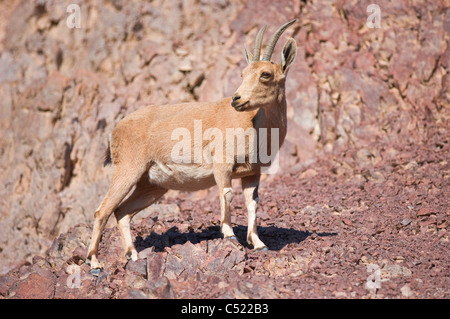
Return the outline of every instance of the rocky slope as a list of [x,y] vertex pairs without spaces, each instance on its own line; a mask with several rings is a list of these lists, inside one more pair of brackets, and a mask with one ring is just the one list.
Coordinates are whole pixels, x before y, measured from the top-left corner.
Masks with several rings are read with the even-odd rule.
[[7,298],[448,298],[450,283],[448,275],[450,271],[448,220],[450,215],[447,198],[450,194],[448,154],[448,143],[444,148],[412,147],[400,153],[397,159],[370,166],[374,170],[371,175],[360,169],[340,171],[340,167],[325,161],[318,162],[320,169],[312,168],[276,178],[262,187],[259,234],[269,248],[269,252],[253,252],[246,243],[246,213],[242,194],[238,189],[233,203],[235,231],[239,241],[222,239],[217,222],[218,208],[215,198],[194,201],[187,199],[165,200],[153,211],[137,219],[132,228],[139,254],[138,262],[124,260],[119,230],[115,227],[107,228],[101,243],[99,256],[106,266],[98,277],[92,275],[84,261],[91,231],[91,226],[79,224],[57,238],[43,257],[35,256],[31,262],[26,262],[0,277],[0,296]]
[[[81,29],[67,27],[69,1],[8,1],[1,4],[0,42],[0,178],[3,186],[0,190],[0,274],[0,294],[4,297],[308,297],[352,297],[375,296],[448,297],[448,235],[449,161],[450,11],[444,2],[379,1],[381,29],[366,26],[370,1],[194,1],[78,1],[81,11]],[[261,188],[261,236],[271,250],[257,255],[245,246],[245,211],[238,195],[233,200],[236,228],[240,243],[221,240],[218,230],[218,206],[215,189],[189,194],[170,192],[159,205],[145,211],[133,228],[141,253],[141,261],[126,264],[120,257],[120,242],[117,229],[111,227],[103,237],[101,257],[107,260],[108,268],[101,277],[90,276],[83,261],[94,211],[107,189],[110,171],[101,165],[108,134],[123,116],[144,105],[198,100],[210,101],[231,95],[240,83],[240,70],[244,67],[243,44],[251,48],[258,28],[267,22],[269,34],[279,25],[296,17],[298,22],[285,34],[297,39],[299,54],[287,81],[289,129],[281,154],[282,168],[277,176],[268,176]],[[370,263],[380,266],[382,279],[379,291],[365,288]],[[80,270],[80,289],[69,289],[67,277]],[[279,57],[280,44],[273,57]]]

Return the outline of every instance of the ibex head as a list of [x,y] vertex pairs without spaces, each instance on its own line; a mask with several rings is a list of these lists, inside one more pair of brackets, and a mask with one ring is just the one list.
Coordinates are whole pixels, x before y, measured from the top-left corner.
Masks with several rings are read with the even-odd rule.
[[284,97],[284,85],[287,72],[289,68],[295,60],[297,52],[296,41],[291,37],[284,46],[279,64],[274,64],[270,60],[277,42],[282,33],[292,24],[297,20],[292,20],[282,26],[275,32],[265,50],[262,60],[260,60],[260,53],[263,36],[266,26],[262,27],[257,35],[254,50],[252,56],[245,47],[245,55],[248,65],[242,72],[242,83],[233,96],[232,101],[232,106],[238,111],[249,111],[261,107],[266,107],[281,102],[280,99]]

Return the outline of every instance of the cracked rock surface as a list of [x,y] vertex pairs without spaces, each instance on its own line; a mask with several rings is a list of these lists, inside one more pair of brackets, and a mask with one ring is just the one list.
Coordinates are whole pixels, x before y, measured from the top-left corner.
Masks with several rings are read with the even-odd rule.
[[[381,11],[380,28],[367,27],[369,1],[194,1],[121,1],[79,1],[82,27],[72,29],[67,26],[69,0],[27,1],[15,0],[0,3],[0,228],[0,298],[439,298],[450,297],[448,241],[449,200],[450,73],[450,10],[444,1],[421,2],[399,1],[377,1]],[[101,166],[109,134],[121,118],[144,105],[196,101],[213,101],[233,94],[240,83],[240,72],[246,64],[242,45],[252,48],[258,28],[267,23],[266,38],[281,24],[294,18],[298,21],[285,32],[273,55],[275,63],[288,36],[295,37],[299,53],[286,81],[288,134],[280,153],[280,169],[276,175],[267,175],[260,185],[258,220],[260,236],[270,250],[254,253],[246,243],[246,212],[239,181],[233,184],[232,220],[238,240],[222,240],[218,222],[220,214],[216,188],[190,193],[168,192],[161,201],[137,215],[131,226],[140,259],[131,263],[122,257],[121,239],[112,217],[102,237],[99,256],[106,268],[99,276],[91,275],[84,259],[91,232],[93,213],[107,190],[111,171]]]

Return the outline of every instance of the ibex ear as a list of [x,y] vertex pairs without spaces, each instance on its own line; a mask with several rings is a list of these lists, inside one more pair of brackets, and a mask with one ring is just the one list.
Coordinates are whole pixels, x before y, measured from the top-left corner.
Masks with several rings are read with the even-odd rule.
[[244,44],[245,57],[248,64],[250,64],[253,58],[253,55],[250,53],[248,51],[245,45]]
[[283,49],[281,56],[281,66],[283,73],[287,74],[286,73],[289,68],[295,60],[297,53],[297,46],[295,40],[291,37],[286,43]]

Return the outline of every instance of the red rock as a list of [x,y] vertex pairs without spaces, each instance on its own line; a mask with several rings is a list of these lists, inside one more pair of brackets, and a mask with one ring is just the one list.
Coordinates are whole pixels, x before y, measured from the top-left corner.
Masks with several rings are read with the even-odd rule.
[[[1,297],[27,298],[36,295],[48,298],[148,298],[326,298],[403,297],[401,287],[407,283],[417,298],[446,298],[446,286],[448,205],[449,135],[450,49],[448,45],[449,14],[441,1],[428,1],[426,6],[409,1],[381,2],[381,29],[367,28],[367,1],[339,1],[334,4],[324,1],[202,1],[180,7],[172,1],[137,2],[115,1],[108,7],[90,0],[81,0],[82,28],[67,29],[65,8],[33,1],[3,1],[0,5],[0,96],[2,103],[0,118],[0,210],[1,239],[0,290]],[[84,259],[91,235],[93,214],[107,190],[110,170],[101,164],[109,133],[120,118],[145,105],[187,101],[213,101],[232,94],[240,83],[239,75],[245,64],[243,44],[252,49],[257,30],[267,22],[265,42],[278,25],[297,17],[297,21],[282,37],[271,60],[278,64],[282,45],[290,35],[298,42],[298,55],[286,82],[288,129],[286,142],[280,152],[282,169],[275,175],[265,177],[259,188],[258,232],[270,251],[255,253],[246,242],[247,212],[240,187],[234,187],[232,222],[238,241],[221,239],[217,188],[190,194],[174,191],[132,223],[141,261],[127,264],[115,220],[111,218],[100,245],[100,259],[106,265],[99,278],[91,275]],[[383,266],[395,256],[405,256],[401,264],[412,269],[413,281],[403,275],[384,283],[378,295],[372,296],[365,287],[368,263]],[[74,289],[67,287],[67,265],[80,266],[81,288]],[[102,13],[90,17],[86,10]]]
[[431,208],[427,207],[423,207],[425,208],[421,208],[417,213],[417,216],[428,216],[432,214],[435,214],[435,210]]
[[55,279],[53,274],[49,271],[42,271],[41,274],[35,273],[30,274],[27,278],[17,282],[11,289],[10,293],[14,294],[12,298],[21,299],[49,299],[53,298],[55,290]]
[[352,225],[352,221],[350,219],[346,218],[344,218],[343,221],[344,224],[348,226],[351,226]]
[[147,257],[147,272],[148,280],[155,280],[159,278],[163,275],[165,266],[164,265],[167,257],[167,253],[153,253],[152,255]]
[[368,71],[371,70],[373,71],[375,66],[375,59],[372,53],[368,52],[363,52],[357,56],[354,63],[356,68],[360,70]]

